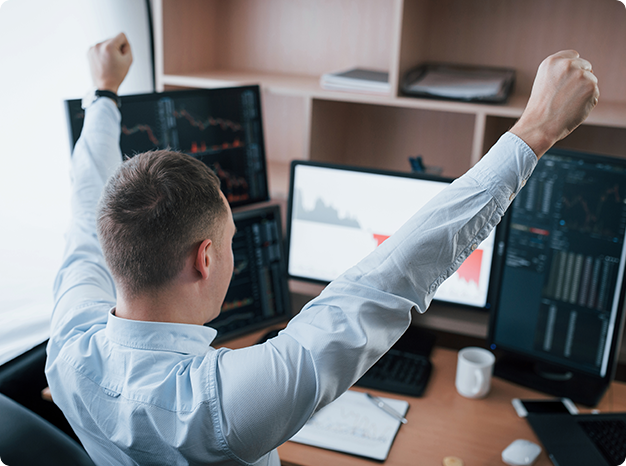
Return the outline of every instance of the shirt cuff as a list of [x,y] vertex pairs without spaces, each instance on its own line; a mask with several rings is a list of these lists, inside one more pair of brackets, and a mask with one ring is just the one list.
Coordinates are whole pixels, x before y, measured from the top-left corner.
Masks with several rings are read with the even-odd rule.
[[537,156],[525,142],[513,133],[506,132],[489,151],[467,174],[476,181],[493,196],[496,202],[502,209],[506,210],[519,192],[524,186],[534,170],[538,162]]

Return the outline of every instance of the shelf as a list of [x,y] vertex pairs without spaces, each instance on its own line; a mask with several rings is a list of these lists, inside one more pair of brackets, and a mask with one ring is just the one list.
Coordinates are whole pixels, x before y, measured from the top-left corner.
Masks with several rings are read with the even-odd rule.
[[[498,105],[460,102],[444,100],[364,94],[355,92],[329,91],[321,89],[318,76],[310,76],[275,74],[240,71],[224,70],[193,73],[182,75],[163,75],[163,83],[166,85],[203,88],[214,88],[258,84],[267,92],[278,95],[325,100],[390,106],[402,108],[409,108],[510,118],[520,118],[529,96],[516,94],[509,99],[508,103]],[[622,128],[626,127],[626,103],[616,102],[605,102],[601,100],[584,124],[589,125]]]
[[237,86],[258,84],[268,91],[279,94],[303,96],[319,87],[319,78],[310,76],[262,73],[247,71],[225,70],[215,70],[202,72],[188,73],[184,75],[174,75],[166,74],[162,78],[164,84],[188,87],[213,88]]
[[464,113],[483,113],[511,117],[519,117],[525,106],[527,96],[513,96],[508,104],[502,105],[492,105],[407,97],[401,97],[353,92],[333,91],[325,90],[320,87],[318,76],[289,75],[230,70],[209,71],[192,73],[181,75],[164,75],[162,79],[165,85],[188,87],[209,88],[225,87],[258,84],[266,91],[277,95],[294,96],[324,100],[361,103],[389,106]]
[[583,125],[604,126],[614,128],[626,128],[626,104],[624,103],[606,102],[602,101],[602,94],[599,102]]

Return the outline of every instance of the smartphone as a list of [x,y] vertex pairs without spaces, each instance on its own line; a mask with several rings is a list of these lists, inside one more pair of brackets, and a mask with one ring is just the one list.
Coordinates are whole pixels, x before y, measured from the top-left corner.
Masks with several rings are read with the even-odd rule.
[[568,398],[563,398],[540,400],[522,400],[514,397],[512,404],[515,410],[520,417],[526,417],[530,413],[539,413],[543,414],[556,413],[563,413],[578,414],[578,410],[572,401]]

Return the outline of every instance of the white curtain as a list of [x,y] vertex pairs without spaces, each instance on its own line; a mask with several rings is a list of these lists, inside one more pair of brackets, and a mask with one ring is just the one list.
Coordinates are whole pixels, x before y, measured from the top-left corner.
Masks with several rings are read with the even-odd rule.
[[47,339],[52,302],[51,293],[53,280],[61,260],[69,211],[69,168],[70,145],[63,100],[82,97],[92,86],[86,56],[88,47],[121,31],[125,32],[133,48],[134,62],[126,80],[120,89],[120,94],[143,93],[153,91],[151,53],[146,0],[0,0],[0,331],[0,365]]

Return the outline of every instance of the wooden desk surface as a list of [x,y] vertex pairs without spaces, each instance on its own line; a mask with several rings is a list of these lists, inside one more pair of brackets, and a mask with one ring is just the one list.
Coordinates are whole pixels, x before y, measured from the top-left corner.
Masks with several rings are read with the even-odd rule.
[[[485,399],[467,399],[458,394],[455,389],[456,351],[436,347],[432,353],[433,371],[427,390],[422,398],[400,396],[371,390],[375,394],[408,400],[410,404],[407,416],[408,423],[400,428],[384,466],[400,466],[441,465],[444,457],[453,456],[461,458],[467,466],[502,466],[501,451],[514,440],[520,438],[540,443],[525,420],[518,417],[511,405],[511,398],[549,398],[544,394],[521,387],[497,378],[493,378],[491,391]],[[317,466],[321,465],[346,466],[371,465],[377,462],[348,455],[299,444],[288,442],[277,449],[284,466]],[[597,408],[602,411],[626,411],[626,384],[614,382]],[[228,347],[245,346],[256,341],[262,331],[252,336],[228,343]],[[552,464],[544,450],[537,461],[536,466],[548,466]],[[578,406],[581,412],[591,411]]]

